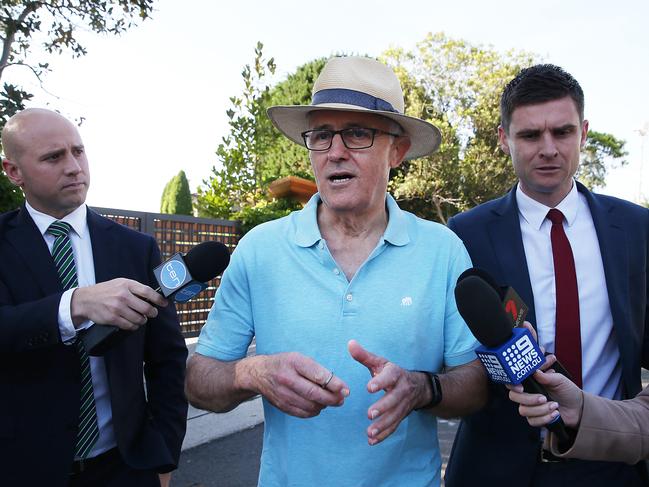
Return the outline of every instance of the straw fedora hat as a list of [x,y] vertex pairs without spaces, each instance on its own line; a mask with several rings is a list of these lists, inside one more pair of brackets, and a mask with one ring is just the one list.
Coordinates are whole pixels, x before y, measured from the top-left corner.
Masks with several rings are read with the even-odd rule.
[[403,93],[398,79],[391,68],[375,60],[363,57],[350,57],[334,57],[328,61],[313,86],[311,105],[272,106],[266,111],[274,126],[292,141],[304,146],[301,133],[308,130],[307,116],[310,112],[325,110],[360,112],[370,113],[383,116],[398,123],[411,140],[411,146],[404,159],[411,159],[424,156],[434,151],[439,147],[441,140],[440,132],[437,127],[421,119],[404,115],[404,104]]

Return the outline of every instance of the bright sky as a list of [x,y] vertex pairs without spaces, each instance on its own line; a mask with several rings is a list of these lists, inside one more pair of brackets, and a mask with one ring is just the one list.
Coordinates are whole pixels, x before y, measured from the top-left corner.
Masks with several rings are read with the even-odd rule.
[[467,0],[414,0],[359,2],[331,0],[327,2],[242,0],[237,2],[158,0],[153,17],[120,37],[84,35],[88,56],[74,60],[67,54],[49,59],[53,71],[44,78],[44,87],[56,97],[44,93],[27,73],[9,72],[7,80],[18,79],[37,95],[30,106],[49,106],[72,118],[86,118],[80,129],[89,156],[92,180],[87,202],[91,205],[157,212],[165,183],[181,169],[185,169],[193,192],[217,162],[214,152],[227,130],[228,97],[242,93],[241,67],[253,61],[256,41],[263,41],[265,55],[275,57],[280,80],[298,66],[317,57],[346,53],[377,55],[392,45],[411,49],[430,32],[444,31],[447,35],[503,50],[514,48],[535,52],[548,61],[563,67],[578,79],[586,94],[586,115],[593,130],[609,132],[627,141],[629,166],[611,173],[604,192],[636,201],[640,191],[649,198],[649,136],[645,137],[643,169],[641,136],[637,131],[649,124],[649,3],[645,0],[591,0],[501,1]]

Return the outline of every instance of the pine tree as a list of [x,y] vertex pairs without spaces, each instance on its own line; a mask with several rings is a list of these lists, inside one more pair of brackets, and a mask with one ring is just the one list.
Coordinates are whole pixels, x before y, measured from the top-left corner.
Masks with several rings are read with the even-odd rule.
[[192,215],[192,198],[187,178],[185,172],[182,170],[168,182],[163,191],[161,202],[161,213],[185,215]]

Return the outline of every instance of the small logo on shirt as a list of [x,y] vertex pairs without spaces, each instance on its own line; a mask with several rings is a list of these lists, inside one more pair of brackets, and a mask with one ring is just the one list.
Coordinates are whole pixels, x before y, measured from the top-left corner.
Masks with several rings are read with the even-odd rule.
[[412,304],[412,298],[408,296],[401,298],[401,306],[411,306]]

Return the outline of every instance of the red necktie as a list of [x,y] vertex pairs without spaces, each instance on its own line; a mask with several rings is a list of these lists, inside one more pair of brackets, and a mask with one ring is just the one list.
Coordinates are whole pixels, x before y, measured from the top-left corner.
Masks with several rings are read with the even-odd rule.
[[552,222],[551,237],[555,278],[556,306],[555,351],[557,357],[570,373],[574,382],[581,388],[582,384],[581,345],[578,289],[574,259],[570,244],[564,231],[563,224],[564,216],[558,209],[551,209],[546,217]]

